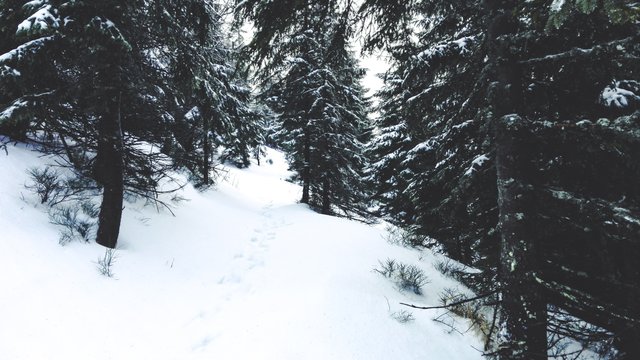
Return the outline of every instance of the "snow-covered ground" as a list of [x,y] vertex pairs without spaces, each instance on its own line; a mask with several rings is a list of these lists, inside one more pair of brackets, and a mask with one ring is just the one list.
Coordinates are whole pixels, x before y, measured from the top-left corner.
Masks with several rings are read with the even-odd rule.
[[[433,320],[438,311],[413,311],[414,321],[400,323],[390,314],[407,309],[397,304],[402,301],[425,305],[438,305],[439,292],[445,287],[462,287],[433,268],[437,255],[411,250],[384,241],[384,226],[370,226],[348,220],[320,215],[297,203],[301,189],[283,180],[288,176],[283,155],[271,150],[267,157],[273,161],[244,170],[226,168],[227,173],[216,188],[202,193],[188,186],[180,192],[187,200],[174,208],[175,216],[138,203],[126,205],[113,279],[99,274],[96,263],[105,249],[93,243],[71,242],[64,246],[58,244],[58,229],[50,224],[45,210],[24,187],[28,168],[53,161],[22,146],[8,146],[9,156],[0,155],[0,360],[77,359],[324,359],[481,359],[481,339],[472,333],[460,334]],[[420,296],[400,289],[386,278],[371,270],[387,257],[421,267],[430,279]],[[467,328],[465,321],[458,319],[461,331]]]

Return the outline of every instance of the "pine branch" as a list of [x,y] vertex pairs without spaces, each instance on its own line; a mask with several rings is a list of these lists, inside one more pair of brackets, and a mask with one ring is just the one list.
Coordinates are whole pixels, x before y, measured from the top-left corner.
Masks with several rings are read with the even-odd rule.
[[434,309],[447,309],[463,304],[471,302],[488,297],[500,291],[498,288],[487,293],[482,294],[475,297],[465,299],[448,304],[439,306],[427,306],[427,307],[404,303],[399,303],[401,305],[417,309],[427,310]]
[[520,61],[519,64],[535,64],[553,61],[584,56],[591,56],[595,53],[610,48],[615,50],[619,46],[637,41],[636,36],[631,36],[626,38],[597,45],[587,49],[577,47],[567,51],[536,58]]

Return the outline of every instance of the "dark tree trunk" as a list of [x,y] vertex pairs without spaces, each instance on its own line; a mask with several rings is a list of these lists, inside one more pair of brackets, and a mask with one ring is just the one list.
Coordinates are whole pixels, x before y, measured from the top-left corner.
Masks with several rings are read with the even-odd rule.
[[305,132],[304,145],[304,164],[302,176],[303,186],[303,191],[302,196],[301,203],[309,204],[310,200],[310,149],[310,141],[308,133]]
[[328,179],[325,178],[323,181],[323,185],[322,204],[322,214],[326,214],[327,215],[331,214],[331,210],[330,191],[330,187]]
[[619,359],[624,360],[635,360],[640,359],[640,347],[638,343],[640,339],[640,326],[637,322],[629,321],[623,322],[619,321],[619,325],[617,329],[614,330],[615,334],[615,341],[614,345],[620,350]]
[[496,81],[491,88],[490,99],[492,111],[490,115],[494,131],[498,195],[499,227],[501,233],[499,274],[502,297],[501,307],[502,313],[502,327],[498,357],[502,359],[534,360],[547,359],[547,315],[546,302],[542,294],[541,287],[536,280],[538,268],[536,257],[535,238],[533,225],[535,216],[532,186],[533,176],[529,168],[531,163],[529,158],[532,149],[527,148],[526,141],[534,135],[526,133],[525,121],[517,115],[522,108],[521,71],[509,42],[509,35],[517,32],[517,23],[514,12],[516,1],[488,1],[484,3],[491,12],[492,20],[488,33],[490,59],[495,69]]
[[515,115],[507,115],[498,120],[495,125],[496,134],[495,139],[499,218],[501,236],[500,253],[500,285],[502,289],[502,317],[504,327],[500,353],[500,358],[526,360],[547,359],[547,339],[546,334],[547,322],[546,302],[542,294],[541,287],[536,280],[538,266],[537,262],[533,224],[534,213],[533,192],[527,180],[532,178],[528,169],[530,162],[528,158],[524,132],[525,125],[523,120]]
[[124,189],[124,181],[123,142],[121,125],[120,102],[120,95],[115,95],[107,102],[105,111],[98,124],[98,146],[96,160],[96,177],[103,187],[103,197],[100,210],[96,243],[112,249],[116,247],[119,234],[122,212]]
[[210,182],[209,172],[210,168],[211,146],[209,137],[210,119],[210,112],[203,107],[203,111],[201,112],[203,117],[203,129],[204,133],[203,138],[203,156],[202,160],[201,169],[203,176],[203,183],[206,187]]

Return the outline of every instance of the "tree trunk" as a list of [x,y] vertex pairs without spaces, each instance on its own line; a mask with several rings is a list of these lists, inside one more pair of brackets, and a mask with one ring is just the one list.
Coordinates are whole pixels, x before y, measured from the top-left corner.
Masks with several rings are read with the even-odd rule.
[[488,31],[489,60],[495,69],[496,81],[491,87],[488,95],[491,105],[490,119],[494,132],[495,163],[497,174],[499,221],[499,227],[501,234],[499,272],[501,294],[502,326],[498,356],[502,359],[530,360],[547,359],[546,316],[546,304],[539,285],[536,281],[537,264],[534,243],[535,238],[532,226],[535,215],[531,187],[532,177],[528,167],[530,163],[528,157],[532,150],[522,143],[532,135],[525,133],[525,123],[517,114],[522,107],[521,70],[509,41],[509,35],[517,32],[518,26],[515,11],[516,1],[488,0],[484,2],[492,18]]
[[203,152],[202,165],[203,182],[205,186],[209,185],[210,181],[209,173],[210,169],[211,146],[209,137],[210,119],[210,112],[203,107],[203,109],[201,112],[203,119],[203,133],[204,131],[203,139]]
[[121,125],[120,102],[120,95],[114,95],[106,105],[105,113],[100,118],[98,126],[98,146],[96,160],[97,179],[103,186],[103,197],[100,210],[96,243],[112,249],[116,247],[119,234],[122,212],[124,189],[124,181],[123,142]]
[[638,341],[640,338],[640,325],[631,321],[625,322],[619,322],[618,328],[614,330],[615,336],[614,345],[620,350],[619,359],[624,360],[635,360],[640,359],[640,346],[638,346]]
[[327,215],[331,214],[331,210],[330,191],[329,187],[330,187],[328,179],[325,178],[323,181],[323,185],[322,206],[322,214],[326,214]]
[[530,163],[526,146],[523,120],[515,115],[508,115],[499,119],[495,125],[496,134],[495,139],[499,218],[499,225],[501,234],[500,257],[500,285],[502,289],[502,315],[503,327],[499,358],[528,360],[547,359],[546,314],[546,302],[536,278],[537,265],[533,221],[535,216],[531,185],[526,181],[531,178],[527,168]]
[[303,186],[303,191],[302,196],[301,203],[309,204],[310,198],[310,141],[309,136],[307,132],[305,132],[304,145],[304,164],[302,176]]

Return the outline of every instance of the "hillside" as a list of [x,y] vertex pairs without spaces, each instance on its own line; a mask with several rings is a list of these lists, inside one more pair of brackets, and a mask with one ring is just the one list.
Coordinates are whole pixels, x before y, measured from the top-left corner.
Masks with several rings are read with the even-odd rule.
[[[262,166],[253,165],[248,169],[224,168],[217,187],[201,193],[188,186],[178,193],[187,200],[174,206],[174,215],[140,203],[127,203],[112,278],[101,275],[96,265],[105,248],[93,243],[71,242],[63,246],[58,244],[58,229],[49,222],[46,210],[24,186],[28,180],[27,169],[54,161],[24,146],[9,146],[7,155],[0,156],[2,175],[0,194],[0,225],[3,250],[0,254],[0,358],[7,359],[399,359],[481,359],[481,340],[470,332],[463,335],[432,319],[442,312],[413,312],[415,320],[402,324],[391,315],[402,310],[401,301],[437,306],[439,294],[444,287],[462,287],[433,269],[439,257],[429,252],[420,252],[387,243],[383,225],[370,226],[343,219],[320,215],[297,203],[301,188],[283,180],[288,176],[283,154],[270,150]],[[421,295],[399,290],[394,283],[372,270],[388,257],[421,267],[430,280]],[[469,327],[463,319],[456,319],[462,331]]]

